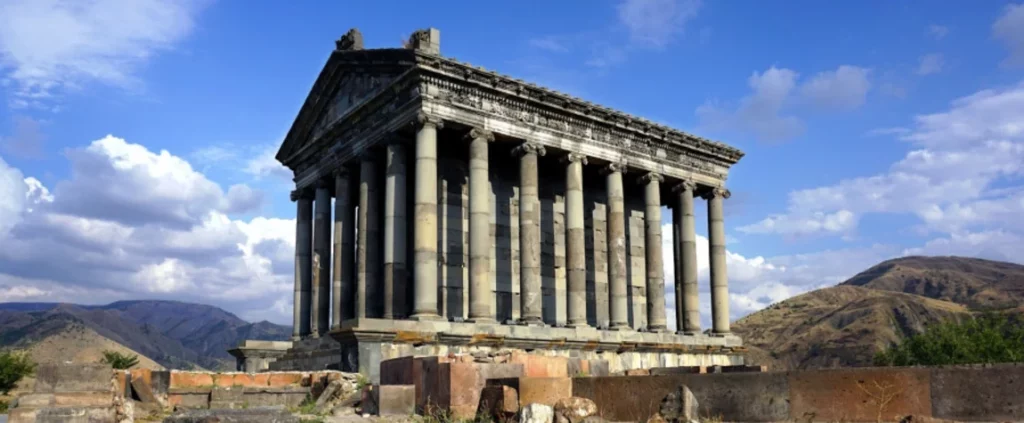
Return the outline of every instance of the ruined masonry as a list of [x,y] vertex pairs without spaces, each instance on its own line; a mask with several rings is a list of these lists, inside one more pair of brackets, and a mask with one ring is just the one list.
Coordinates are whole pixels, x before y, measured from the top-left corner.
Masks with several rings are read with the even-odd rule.
[[[728,171],[743,155],[740,150],[449,58],[440,54],[440,33],[437,29],[417,30],[403,48],[364,49],[361,34],[353,28],[337,42],[275,158],[294,172],[292,199],[297,204],[293,346],[268,366],[279,370],[328,368],[362,372],[377,381],[380,360],[404,356],[521,349],[536,353],[608,360],[612,371],[666,366],[743,364],[741,340],[729,331],[723,204],[730,194],[724,186]],[[713,326],[703,333],[699,322],[694,197],[708,201]],[[667,317],[662,257],[662,205],[671,208],[674,236],[676,315]],[[668,318],[674,318],[678,332],[668,332]]]

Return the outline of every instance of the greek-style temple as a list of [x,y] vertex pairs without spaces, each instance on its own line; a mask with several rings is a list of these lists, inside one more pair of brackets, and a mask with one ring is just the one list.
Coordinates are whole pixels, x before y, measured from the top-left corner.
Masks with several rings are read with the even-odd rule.
[[[686,365],[743,364],[741,340],[730,333],[723,207],[730,194],[724,184],[730,167],[744,155],[740,150],[440,55],[440,31],[433,29],[416,31],[402,48],[364,49],[361,34],[353,29],[338,40],[276,157],[294,172],[295,189],[290,198],[297,203],[293,347],[269,366],[273,369],[337,369],[367,373],[375,380],[378,361],[401,356],[518,349],[550,354],[607,358],[613,370]],[[710,247],[712,327],[704,332],[700,325],[694,208],[695,198],[706,199]],[[671,209],[676,281],[664,281],[662,207]],[[675,284],[676,315],[667,316],[665,282]],[[669,332],[669,318],[679,331]]]

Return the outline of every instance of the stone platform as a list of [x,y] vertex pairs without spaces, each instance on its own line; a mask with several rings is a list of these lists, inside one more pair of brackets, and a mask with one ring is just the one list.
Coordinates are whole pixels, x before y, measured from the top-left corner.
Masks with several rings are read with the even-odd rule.
[[609,371],[613,373],[629,370],[659,367],[727,365],[744,365],[744,349],[740,338],[734,335],[685,335],[670,333],[601,330],[589,327],[581,328],[488,324],[440,321],[389,320],[368,318],[346,320],[327,337],[298,340],[286,354],[270,365],[270,370],[311,370],[330,369],[362,373],[375,383],[379,382],[379,363],[383,360],[408,356],[433,356],[481,351],[524,350],[534,354],[566,356],[576,358],[606,360],[609,364]]

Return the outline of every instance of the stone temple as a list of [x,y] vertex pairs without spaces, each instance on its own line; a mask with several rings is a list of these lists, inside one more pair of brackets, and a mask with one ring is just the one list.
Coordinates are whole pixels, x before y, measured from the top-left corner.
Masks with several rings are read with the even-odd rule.
[[[740,150],[441,55],[439,30],[418,30],[402,48],[364,49],[361,33],[353,29],[338,40],[275,158],[294,172],[292,199],[297,205],[293,344],[270,369],[336,369],[361,372],[376,380],[380,360],[404,356],[519,349],[539,354],[606,359],[612,371],[666,366],[743,364],[741,339],[730,333],[723,208],[730,195],[724,184],[730,167],[744,155]],[[699,315],[694,199],[706,199],[710,245],[712,328],[702,331]],[[662,207],[671,209],[676,281],[664,281]],[[676,315],[667,316],[665,282],[675,284]],[[669,332],[669,318],[679,330]]]

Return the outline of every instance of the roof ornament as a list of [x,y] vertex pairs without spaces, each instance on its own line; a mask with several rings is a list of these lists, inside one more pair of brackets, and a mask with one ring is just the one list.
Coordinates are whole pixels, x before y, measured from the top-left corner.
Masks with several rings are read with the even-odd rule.
[[440,55],[440,30],[433,28],[429,28],[427,29],[421,29],[412,33],[407,44],[407,48],[433,55]]
[[342,51],[362,50],[364,47],[362,35],[357,28],[352,28],[338,40],[336,42],[336,49]]

